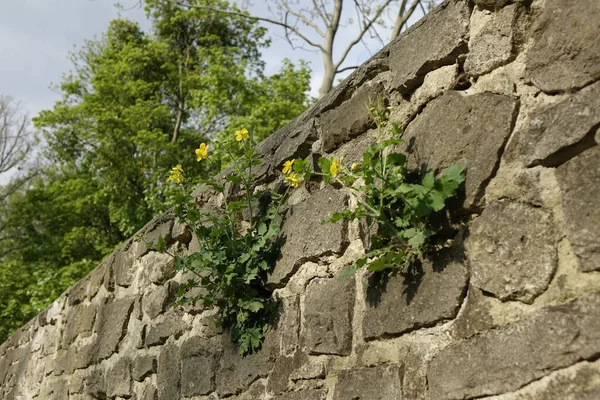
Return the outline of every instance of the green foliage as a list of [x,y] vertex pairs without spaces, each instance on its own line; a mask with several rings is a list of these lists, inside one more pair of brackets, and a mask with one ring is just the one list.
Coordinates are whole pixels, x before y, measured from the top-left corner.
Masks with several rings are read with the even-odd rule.
[[[340,220],[369,220],[369,231],[377,231],[371,237],[370,247],[364,257],[358,259],[354,266],[344,271],[343,276],[347,276],[366,266],[369,271],[403,270],[420,255],[429,249],[436,232],[431,222],[433,217],[444,210],[448,199],[456,196],[457,190],[465,178],[463,166],[452,165],[437,177],[434,171],[429,171],[422,176],[407,167],[408,157],[395,149],[402,144],[402,132],[398,125],[391,123],[392,138],[384,138],[388,124],[389,110],[380,99],[377,104],[369,106],[369,113],[377,126],[380,140],[365,151],[361,165],[354,164],[349,168],[342,166],[343,160],[321,157],[318,162],[325,185],[331,182],[341,185],[357,199],[357,208],[334,213],[328,222],[336,222]],[[294,173],[307,179],[311,176],[310,167],[306,161],[294,160]]]
[[[260,156],[255,154],[249,138],[240,140],[246,152],[240,157],[234,156],[225,144],[217,143],[218,148],[225,153],[231,155],[232,167],[224,182],[208,179],[203,182],[224,195],[224,203],[220,209],[207,211],[199,207],[192,197],[187,194],[182,183],[178,184],[182,191],[175,196],[174,214],[193,230],[199,243],[200,251],[176,259],[175,265],[177,269],[193,273],[196,277],[181,285],[179,290],[180,304],[201,302],[206,307],[218,306],[219,312],[218,324],[231,330],[232,340],[238,345],[240,354],[244,355],[259,349],[269,325],[269,317],[273,307],[269,291],[265,289],[267,273],[272,267],[279,251],[277,240],[279,225],[276,219],[281,198],[278,194],[263,190],[256,190],[255,183],[256,177],[251,169],[261,163]],[[224,185],[236,186],[240,189],[233,198],[226,198]],[[200,286],[204,292],[200,295],[186,295],[190,290]],[[178,173],[174,168],[169,179],[177,183]],[[249,221],[248,225],[243,224],[245,214]],[[213,160],[207,154],[208,163]],[[248,131],[242,129],[239,133]]]

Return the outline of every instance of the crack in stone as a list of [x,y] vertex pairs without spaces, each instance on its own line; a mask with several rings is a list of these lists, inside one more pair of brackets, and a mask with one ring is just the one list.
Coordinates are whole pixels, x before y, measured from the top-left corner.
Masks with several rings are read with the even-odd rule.
[[598,145],[595,139],[595,135],[600,127],[600,122],[591,128],[582,139],[574,143],[561,148],[548,156],[542,160],[539,159],[535,160],[528,165],[528,168],[540,166],[551,168],[556,168],[577,156],[587,150]]

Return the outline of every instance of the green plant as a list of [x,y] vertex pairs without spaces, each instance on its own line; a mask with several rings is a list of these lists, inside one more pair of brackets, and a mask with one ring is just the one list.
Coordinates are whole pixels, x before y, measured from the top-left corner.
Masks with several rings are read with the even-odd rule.
[[[216,210],[204,211],[183,188],[184,175],[180,165],[173,168],[168,180],[180,186],[181,190],[174,197],[174,214],[194,231],[200,247],[199,251],[182,257],[176,257],[175,265],[178,270],[188,271],[195,276],[179,287],[180,304],[201,302],[206,307],[217,306],[219,310],[218,325],[231,330],[232,340],[238,344],[240,354],[244,355],[259,349],[269,325],[269,317],[274,305],[270,299],[271,293],[265,287],[267,273],[271,268],[279,251],[277,240],[279,224],[276,220],[277,212],[283,196],[264,190],[256,190],[255,179],[252,168],[260,163],[260,158],[256,155],[247,129],[236,131],[236,140],[242,143],[246,151],[242,157],[235,157],[227,144],[217,142],[216,146],[231,157],[233,171],[221,182],[211,178],[203,182],[223,194],[223,206]],[[202,143],[196,151],[197,161],[210,160],[208,144]],[[225,185],[235,185],[238,194],[229,199],[225,192]],[[203,295],[190,295],[190,289],[202,287]],[[165,251],[164,241],[158,242],[159,250]],[[247,216],[248,223],[244,222],[243,214]]]
[[[341,276],[350,275],[365,266],[371,271],[389,270],[394,271],[403,270],[419,256],[429,249],[437,232],[432,223],[432,217],[446,208],[446,201],[455,196],[457,190],[465,178],[463,167],[456,165],[449,166],[438,178],[432,170],[422,175],[408,168],[406,155],[394,150],[403,143],[402,137],[403,133],[397,124],[392,123],[388,130],[389,115],[391,108],[385,106],[382,99],[378,99],[376,103],[369,104],[369,115],[376,125],[378,134],[378,141],[364,152],[361,165],[354,164],[349,168],[343,165],[343,159],[320,157],[318,164],[325,184],[334,183],[341,186],[358,200],[355,209],[334,213],[327,222],[336,222],[342,219],[349,220],[368,220],[368,232],[377,232],[371,236],[370,246],[364,256],[356,261],[355,265],[345,270]],[[307,160],[289,160],[283,172],[288,174],[286,180],[296,187],[301,179],[308,180],[313,174]]]

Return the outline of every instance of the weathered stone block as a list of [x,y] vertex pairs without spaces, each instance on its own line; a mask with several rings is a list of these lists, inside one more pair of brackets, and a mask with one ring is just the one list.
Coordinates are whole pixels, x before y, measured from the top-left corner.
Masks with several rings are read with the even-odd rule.
[[145,339],[145,346],[152,346],[164,344],[169,337],[173,336],[177,339],[184,332],[188,325],[183,320],[181,313],[173,311],[165,314],[164,319],[160,322],[147,328],[147,333]]
[[171,214],[165,214],[155,218],[144,227],[141,234],[143,239],[138,242],[134,259],[137,259],[146,254],[154,247],[160,238],[164,240],[167,246],[174,243],[174,239],[172,236],[172,229],[174,222],[174,216]]
[[384,91],[383,85],[379,84],[362,87],[351,98],[334,109],[326,112],[320,117],[320,125],[322,146],[324,151],[328,152],[336,148],[341,144],[367,131],[369,127],[374,126],[374,122],[370,120],[368,109],[370,103],[375,102],[378,95],[381,95]]
[[335,278],[331,279],[313,279],[307,288],[304,309],[304,326],[306,345],[311,354],[326,354],[349,355],[352,347],[352,323],[355,295],[355,281],[353,277],[344,279]]
[[580,263],[580,269],[585,272],[600,270],[600,208],[597,203],[600,198],[600,147],[596,146],[584,152],[557,168],[557,177],[563,193],[563,207],[567,230],[567,236]]
[[105,303],[99,307],[98,316],[96,322],[95,330],[98,334],[98,339],[94,346],[92,360],[95,363],[110,356],[117,351],[119,343],[126,333],[130,315],[133,309],[133,298],[123,298]]
[[546,375],[551,371],[560,369],[582,360],[596,357],[600,352],[600,291],[585,296],[564,305],[547,307],[522,320],[456,343],[442,350],[429,364],[427,376],[431,398],[440,399],[459,399],[479,397],[513,391]]
[[273,168],[280,169],[282,168],[284,162],[291,159],[307,157],[310,153],[312,144],[318,139],[318,135],[316,127],[316,119],[312,118],[305,123],[296,127],[291,132],[274,152],[272,159]]
[[107,384],[105,378],[103,369],[98,367],[91,370],[88,370],[86,375],[84,378],[85,385],[84,390],[85,393],[91,395],[95,399],[102,399],[106,398],[107,390]]
[[150,252],[141,259],[141,265],[142,273],[147,275],[147,279],[151,282],[157,285],[161,285],[176,275],[176,271],[174,267],[174,261],[173,257],[167,254],[163,254],[156,252]]
[[180,397],[181,372],[180,369],[181,362],[180,357],[180,350],[178,346],[172,345],[166,345],[161,348],[158,360],[157,380],[158,400],[179,399]]
[[157,368],[157,361],[155,357],[151,355],[141,355],[143,356],[138,356],[133,360],[132,369],[132,378],[136,381],[142,382],[146,377],[151,375],[156,372]]
[[536,44],[528,51],[526,61],[525,77],[542,90],[546,92],[554,92],[567,91],[581,87],[600,78],[600,46],[598,46],[598,32],[600,28],[600,3],[596,0],[581,0],[575,2],[571,0],[554,0],[547,1],[540,15],[536,19],[530,34]]
[[135,255],[133,251],[133,240],[130,239],[121,246],[113,255],[111,259],[111,268],[113,272],[114,281],[117,285],[127,287],[131,285],[135,272],[134,263],[135,259]]
[[273,369],[269,377],[266,391],[275,394],[279,394],[288,390],[292,373],[308,361],[306,353],[298,351],[291,356],[281,356],[275,361]]
[[[519,134],[518,143],[518,151],[521,159],[527,166],[542,165],[556,166],[562,162],[564,158],[569,156],[568,149],[578,145],[589,146],[595,144],[593,136],[600,123],[600,81],[583,89],[560,102],[531,112],[528,118],[529,122]],[[565,155],[560,156],[563,151]]]
[[143,298],[142,305],[144,311],[151,319],[155,319],[159,315],[166,311],[168,305],[172,303],[175,299],[177,291],[179,285],[175,281],[171,281],[166,284],[157,287],[145,294]]
[[415,264],[410,275],[404,275],[398,274],[388,277],[378,274],[370,274],[366,276],[363,286],[365,291],[366,308],[363,321],[363,334],[366,340],[374,339],[382,336],[397,335],[413,330],[434,325],[440,322],[454,318],[457,314],[464,296],[468,278],[468,271],[464,257],[457,251],[446,251],[430,260],[424,260]]
[[482,8],[487,8],[492,10],[496,10],[514,2],[522,2],[525,0],[474,0],[474,3],[478,6]]
[[514,300],[530,303],[546,290],[557,266],[557,256],[555,230],[551,214],[543,209],[522,203],[501,200],[490,204],[471,225],[471,233],[466,242],[469,260],[472,267],[472,285],[486,291],[503,301]]
[[322,389],[305,389],[300,391],[290,392],[277,396],[273,397],[273,400],[325,400],[327,396],[327,391]]
[[181,383],[181,395],[188,397],[208,394],[216,389],[215,375],[218,365],[218,361],[221,351],[219,339],[214,340],[198,337],[192,337],[183,343],[181,350],[181,357],[182,363],[181,372],[182,376]]
[[469,19],[470,11],[466,1],[458,0],[452,0],[445,2],[431,12],[401,35],[390,47],[390,68],[393,77],[392,86],[404,95],[408,95],[421,84],[426,74],[442,66],[454,64],[458,55],[468,53],[467,41],[469,33]]
[[464,69],[466,73],[472,76],[476,76],[484,74],[510,61],[513,56],[513,48],[515,32],[515,23],[520,13],[523,13],[523,7],[517,4],[506,7],[497,12],[481,11],[474,11],[471,21],[471,33],[469,41],[469,52],[464,65]]
[[343,249],[345,239],[343,222],[332,224],[322,224],[322,221],[328,218],[334,212],[343,210],[347,197],[343,192],[328,186],[324,189],[313,193],[311,197],[305,201],[291,207],[283,226],[281,234],[285,241],[281,251],[281,257],[277,262],[273,271],[269,276],[268,282],[278,286],[287,281],[295,271],[299,265],[309,259],[313,259],[326,254],[340,253]]
[[402,378],[403,374],[402,367],[394,364],[386,365],[343,371],[339,374],[334,393],[333,400],[345,400],[349,399],[358,400],[379,400],[402,399]]
[[409,155],[409,166],[440,171],[455,163],[467,167],[465,187],[466,196],[465,205],[469,206],[477,202],[482,195],[488,181],[492,176],[499,162],[499,157],[511,132],[517,106],[517,101],[511,97],[489,93],[484,93],[464,96],[457,92],[448,92],[429,103],[418,117],[408,126],[405,136],[408,146],[406,150]]
[[63,329],[62,348],[68,348],[78,335],[85,337],[90,336],[92,331],[96,314],[96,305],[88,305],[84,306],[80,304],[71,308],[65,316],[66,321]]
[[107,395],[110,397],[116,396],[128,398],[132,395],[132,384],[131,365],[131,361],[128,357],[123,357],[116,362],[113,366],[108,369],[106,383],[107,381]]

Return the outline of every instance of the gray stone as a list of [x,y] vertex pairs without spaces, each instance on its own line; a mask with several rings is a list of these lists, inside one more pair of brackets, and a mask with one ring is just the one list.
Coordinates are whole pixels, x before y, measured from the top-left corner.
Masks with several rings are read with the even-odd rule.
[[83,305],[79,304],[69,309],[68,313],[65,313],[65,321],[63,330],[62,345],[63,348],[68,348],[79,335],[82,337],[87,337],[91,335],[92,329],[94,324],[96,313],[96,305]]
[[105,399],[107,391],[107,385],[103,370],[99,367],[87,371],[87,374],[84,379],[85,384],[84,391],[87,394],[91,395],[95,399]]
[[523,7],[517,4],[506,7],[497,12],[492,13],[486,12],[474,12],[477,16],[485,21],[482,26],[474,27],[473,25],[469,42],[469,52],[464,65],[464,69],[467,74],[474,76],[485,74],[506,63],[513,58],[513,51],[515,24],[518,17],[523,11]]
[[293,372],[309,361],[305,352],[298,351],[292,356],[284,356],[280,357],[275,361],[273,369],[269,377],[266,391],[275,394],[279,394],[288,390],[290,382],[290,378]]
[[298,342],[300,327],[300,304],[298,296],[292,296],[292,297],[281,299],[278,322],[277,325],[277,331],[281,338],[282,353],[288,355],[294,353],[298,346]]
[[152,325],[147,328],[147,333],[145,339],[145,345],[149,347],[150,346],[163,345],[169,337],[173,336],[177,338],[187,329],[188,324],[183,321],[182,313],[173,311],[165,314],[163,320],[155,325]]
[[132,394],[132,384],[131,365],[131,361],[128,357],[123,357],[116,362],[113,366],[108,369],[106,382],[107,384],[107,395],[110,397],[116,396],[129,398]]
[[94,363],[109,357],[117,351],[119,343],[126,333],[130,315],[133,309],[133,298],[124,298],[111,301],[100,306],[96,322],[95,330],[98,334],[98,338],[94,346],[94,352],[92,359]]
[[521,320],[456,343],[445,348],[430,362],[427,374],[431,398],[440,399],[459,399],[479,397],[513,391],[546,375],[551,371],[558,370],[581,360],[597,358],[600,353],[600,291],[585,296],[564,305],[547,307]]
[[159,239],[162,238],[167,246],[172,245],[175,241],[172,235],[172,228],[174,224],[174,216],[171,214],[165,214],[155,218],[151,221],[147,223],[145,227],[141,231],[141,239],[138,243],[134,259],[138,259],[153,249],[154,249]]
[[460,313],[457,317],[452,326],[452,332],[454,336],[459,339],[467,338],[479,333],[490,329],[496,325],[491,314],[492,304],[490,304],[494,299],[484,295],[478,288],[471,286],[468,291],[467,298],[465,303]]
[[163,285],[168,280],[174,277],[177,272],[174,266],[174,258],[167,254],[163,254],[156,252],[150,252],[141,261],[143,274],[147,274],[149,281],[157,285]]
[[355,369],[340,372],[335,388],[333,400],[379,400],[402,399],[402,390],[403,368],[395,364],[372,367]]
[[543,209],[522,203],[501,200],[490,204],[472,224],[466,244],[469,260],[472,267],[472,285],[489,293],[503,301],[516,300],[527,303],[532,303],[534,299],[546,290],[557,267],[556,237],[551,214]]
[[304,309],[304,327],[306,346],[311,354],[324,354],[349,355],[352,348],[352,322],[355,298],[355,281],[353,277],[342,279],[338,278],[328,279],[313,279],[307,288]]
[[498,9],[514,2],[522,2],[525,0],[474,0],[474,3],[478,6],[482,8],[486,8],[494,10]]
[[443,3],[406,31],[390,46],[390,68],[393,77],[392,86],[404,95],[408,95],[422,83],[426,74],[442,66],[454,64],[458,56],[468,52],[467,40],[469,33],[469,19],[470,11],[466,1],[458,0],[451,0]]
[[300,391],[290,392],[277,396],[273,397],[273,400],[325,400],[327,396],[327,391],[322,389],[305,389]]
[[159,400],[158,395],[157,389],[150,383],[146,383],[139,391],[136,399],[139,400]]
[[598,46],[598,31],[600,31],[600,3],[596,0],[581,0],[575,2],[571,0],[553,0],[546,3],[541,14],[536,19],[530,35],[535,43],[527,53],[525,77],[542,90],[546,92],[554,92],[567,91],[581,87],[600,78],[600,46]]
[[356,92],[350,99],[334,109],[326,112],[320,117],[320,126],[322,146],[325,152],[329,152],[352,138],[364,133],[370,127],[374,126],[374,122],[370,119],[368,111],[369,105],[377,100],[377,96],[385,92],[381,84],[375,84],[363,87]]
[[166,311],[167,307],[173,302],[174,302],[179,285],[175,281],[171,281],[166,284],[154,288],[144,295],[142,303],[144,312],[152,319],[154,319],[159,315]]
[[295,272],[298,266],[307,260],[316,258],[322,255],[338,254],[342,252],[345,242],[343,222],[322,224],[322,221],[331,216],[333,212],[344,210],[347,196],[342,192],[329,186],[313,193],[311,197],[305,201],[291,207],[282,228],[281,235],[285,242],[281,250],[281,255],[268,279],[269,284],[279,286],[287,281]]
[[134,266],[135,256],[132,246],[134,241],[130,240],[126,242],[113,254],[111,265],[114,276],[115,283],[119,286],[127,287],[131,285],[135,272]]
[[191,337],[182,344],[181,351],[182,368],[181,391],[181,395],[187,397],[208,394],[216,389],[215,374],[218,364],[218,360],[221,353],[219,339],[214,340],[198,337]]
[[172,345],[165,345],[160,350],[158,361],[157,379],[158,399],[163,400],[180,399],[180,384],[181,378],[180,363],[180,350],[178,346]]
[[221,336],[223,352],[216,377],[218,395],[224,397],[244,391],[255,381],[260,378],[266,378],[271,371],[273,367],[274,362],[279,355],[279,345],[277,336],[268,330],[261,350],[243,357],[239,355],[237,346],[231,342],[230,332],[226,332]]
[[157,361],[155,357],[151,355],[142,355],[137,357],[133,360],[132,369],[132,378],[136,381],[142,381],[147,377],[155,373],[157,369]]
[[465,260],[458,251],[445,251],[429,260],[424,260],[416,263],[411,268],[410,273],[396,274],[388,277],[384,274],[370,274],[366,276],[363,285],[365,292],[364,294],[367,306],[363,319],[363,334],[366,341],[383,336],[397,335],[417,329],[432,326],[440,322],[454,318],[457,314],[464,296],[468,278],[468,271]]
[[306,123],[294,128],[278,148],[275,150],[272,161],[274,168],[281,170],[285,161],[297,158],[306,158],[310,153],[312,144],[318,139],[318,135],[316,127],[316,119],[309,119]]
[[593,136],[600,124],[600,82],[589,86],[570,96],[561,102],[535,110],[528,117],[529,122],[519,134],[518,141],[518,150],[520,158],[527,166],[543,165],[556,167],[577,150],[577,145],[590,147],[596,144]]
[[511,132],[517,106],[517,101],[511,97],[489,93],[483,93],[466,96],[451,91],[431,101],[424,110],[407,128],[405,139],[408,145],[406,150],[409,155],[409,166],[423,169],[440,171],[455,163],[467,167],[465,187],[466,196],[465,205],[470,206],[478,202],[489,180],[493,175],[499,162],[499,157]]
[[556,174],[563,193],[563,208],[565,216],[567,235],[573,249],[579,260],[581,270],[585,272],[600,270],[600,209],[597,204],[600,197],[600,147],[597,146],[582,153],[559,167]]

